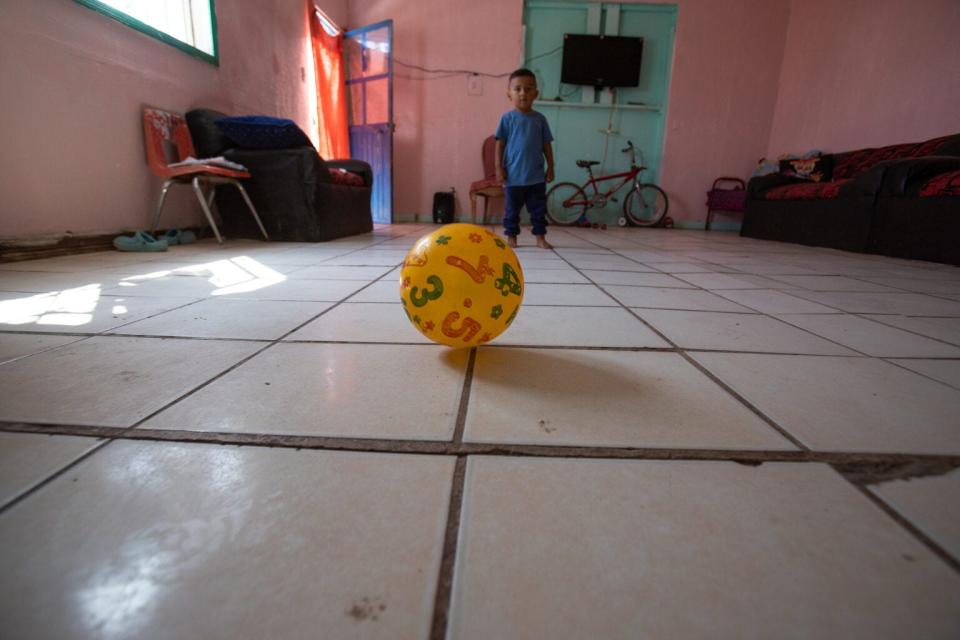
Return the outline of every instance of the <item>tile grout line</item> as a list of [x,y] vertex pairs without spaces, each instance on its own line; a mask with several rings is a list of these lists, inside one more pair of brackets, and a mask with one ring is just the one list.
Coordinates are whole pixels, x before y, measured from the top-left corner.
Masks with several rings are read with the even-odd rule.
[[[840,356],[843,357],[865,357],[880,360],[907,371],[948,387],[956,389],[955,386],[932,377],[926,374],[912,370],[896,362],[892,362],[890,356],[875,356],[859,350],[834,340],[788,322],[780,318],[777,314],[767,313],[731,299],[723,295],[722,291],[727,290],[711,290],[702,287],[682,278],[682,274],[674,274],[663,272],[666,275],[678,278],[693,285],[697,289],[713,294],[741,305],[759,315],[780,321],[788,326],[807,332],[814,336],[828,341],[855,352],[856,356]],[[771,287],[770,290],[799,299],[823,305],[836,311],[838,313],[802,314],[778,314],[780,315],[830,315],[851,316],[886,327],[912,334],[925,339],[941,343],[948,346],[958,346],[947,341],[931,336],[927,336],[918,332],[906,329],[885,323],[875,318],[865,317],[868,314],[849,312],[832,305],[821,302],[811,301],[801,295],[795,296],[790,291],[786,291],[776,287]],[[765,276],[761,274],[753,274],[737,269],[741,273],[733,272],[732,276],[743,275],[748,275],[764,277],[773,281],[771,284],[791,284],[781,280],[779,282],[775,276]],[[870,284],[877,284],[858,276],[832,275],[825,274],[820,276],[811,276],[814,277],[847,277],[853,280]],[[725,353],[777,353],[775,352],[758,352],[723,350],[701,350],[695,350],[696,351],[718,352]],[[613,254],[626,259],[634,261],[643,266],[651,266],[639,260],[626,256],[619,252],[611,250]],[[929,357],[915,357],[919,359],[954,360],[957,357],[941,356],[933,356]],[[911,291],[907,289],[901,289],[894,287],[898,293],[906,293],[935,296],[928,293]],[[637,313],[633,313],[633,308],[621,303],[629,311],[639,319],[643,320]],[[697,363],[695,365],[712,378],[712,374]],[[611,294],[601,285],[594,283],[599,288],[612,297],[616,298]],[[579,268],[568,262],[573,269],[580,272]],[[843,291],[830,290],[831,293],[843,293]],[[756,289],[737,289],[734,291],[749,290],[757,290]],[[807,290],[801,287],[801,288],[800,294]],[[706,262],[705,264],[713,265],[717,263]],[[810,290],[811,293],[817,293],[817,290]],[[892,315],[902,316],[904,314],[889,314]],[[784,354],[787,355],[805,355],[803,354]],[[949,300],[951,299],[943,297],[940,299]],[[739,312],[722,312],[725,313],[741,313]],[[590,278],[581,272],[584,277]],[[861,291],[850,291],[858,293]],[[564,256],[559,257],[565,260]]]
[[[663,352],[667,353],[684,351],[699,353],[723,353],[841,358],[850,358],[888,360],[922,360],[955,361],[960,360],[960,354],[952,356],[941,355],[905,356],[873,356],[856,352],[852,354],[822,354],[793,351],[760,351],[740,349],[620,346],[566,345],[525,343],[486,343],[484,347],[495,349],[509,349],[514,348],[556,350],[592,350],[628,352]],[[245,338],[206,336],[188,336],[168,334],[123,334],[110,334],[103,337],[116,337],[205,342],[234,342],[269,343],[280,340],[285,344],[346,344],[369,345],[417,346],[435,347],[439,345],[424,341],[348,340],[320,339]],[[32,332],[8,332],[0,330],[0,335],[15,335],[27,337],[48,336],[76,337],[72,342],[42,349],[34,353],[15,357],[0,363],[4,364],[52,350],[62,348],[93,337],[99,337],[99,334],[79,334]],[[593,308],[613,309],[618,307],[610,307],[592,307]],[[324,314],[318,314],[314,319]]]
[[[93,336],[88,336],[72,334],[61,334],[65,337],[75,337],[75,339],[60,345],[55,345],[41,349],[37,351],[18,356],[10,357],[6,359],[0,359],[0,365],[5,365],[63,347],[71,346],[88,339]],[[24,332],[15,335],[34,336],[38,335],[43,336],[48,336],[52,334]],[[8,332],[0,331],[0,337],[8,334]]]
[[[280,344],[284,338],[308,324],[344,302],[346,298],[329,307],[275,339],[267,341],[261,340],[235,339],[227,339],[232,342],[249,342],[260,343],[267,342],[263,346],[244,358],[234,363],[219,373],[213,376],[152,412],[141,418],[127,427],[119,427],[115,434],[105,437],[116,438],[121,437],[126,432],[137,428],[143,423],[219,380],[232,371],[237,369],[276,344]],[[367,288],[380,278],[376,279],[350,294],[348,298]],[[218,338],[186,338],[188,339],[211,340],[222,340]],[[143,336],[147,338],[166,339],[161,336]],[[188,306],[194,302],[183,306]]]
[[276,339],[269,341],[261,348],[212,377],[132,424],[128,429],[135,429],[148,420],[214,383],[268,349],[283,342],[284,338],[292,334],[346,302],[351,297],[370,287],[386,275],[385,274],[361,287],[349,295],[284,333]]
[[[194,305],[213,298],[209,296],[195,299],[180,305],[139,318],[110,327],[99,332],[82,333],[50,332],[19,332],[0,329],[0,334],[13,333],[28,335],[62,335],[71,337],[76,336],[78,339],[63,345],[59,345],[36,352],[0,362],[0,365],[28,358],[35,355],[75,344],[81,341],[100,336],[108,337],[113,336],[119,337],[152,338],[158,338],[163,339],[169,337],[174,338],[208,340],[220,340],[250,342],[262,342],[266,340],[241,338],[203,338],[193,337],[144,335],[120,333],[108,333],[129,325]],[[339,301],[334,301],[332,305],[295,328],[270,343],[278,342],[291,333],[299,329],[328,312],[334,308],[381,279],[397,266],[384,266],[387,270],[379,277],[369,282],[365,285]],[[321,260],[319,264],[371,248],[396,238],[392,237],[361,247]],[[331,301],[303,301],[307,302],[314,302],[325,303]],[[306,268],[313,265],[305,265],[300,268]],[[401,234],[402,238],[411,234]],[[162,256],[155,259],[161,261]],[[260,353],[262,349],[252,355]],[[140,296],[147,298],[152,296]],[[50,273],[41,271],[40,273]],[[137,265],[141,264],[138,260]],[[267,347],[272,346],[268,343]]]
[[[527,343],[486,343],[485,348],[500,349],[584,350],[589,351],[678,353],[682,352],[801,356],[815,358],[844,358],[851,359],[960,361],[960,355],[950,356],[873,356],[855,351],[851,354],[830,354],[789,351],[760,351],[741,349],[618,346],[559,345]],[[313,344],[317,345],[338,344],[401,346],[415,346],[436,348],[444,346],[424,341],[349,340],[317,339],[249,338],[155,334],[111,333],[102,337],[114,337],[205,342],[234,342],[262,344],[277,342],[284,344]],[[63,348],[94,337],[100,337],[100,334],[85,334],[30,332],[14,332],[0,330],[0,335],[76,337],[73,341],[60,345],[45,348],[34,353],[13,357],[0,363],[5,364],[53,350]],[[306,321],[315,320],[326,313],[329,309]],[[614,309],[619,307],[609,306],[591,308]],[[925,374],[909,370],[917,375]],[[629,311],[636,308],[624,307]],[[710,312],[715,313],[734,313],[730,312]],[[761,315],[757,314],[740,314],[745,315]]]
[[[841,354],[838,356],[832,356],[829,354],[819,354],[828,357],[864,357],[886,362],[892,365],[920,376],[942,385],[955,389],[957,387],[927,375],[908,368],[896,362],[891,362],[891,357],[883,356],[876,356],[859,350],[825,336],[818,334],[803,327],[797,326],[782,319],[776,314],[767,313],[753,308],[731,299],[731,302],[744,306],[762,317],[767,317],[780,322],[787,326],[800,330],[820,339],[827,341],[854,352],[855,356],[849,356]],[[866,318],[865,314],[849,312],[835,306],[816,301],[810,301],[812,302],[826,306],[838,312],[837,314],[808,314],[811,315],[843,315],[856,317],[883,326],[913,334],[919,337],[938,342],[948,346],[956,346],[945,340],[930,336],[926,336],[920,333],[894,326],[873,318]],[[692,285],[696,290],[700,290],[723,298],[729,300],[723,293],[705,288],[682,278],[682,274],[673,274],[665,273],[665,275],[676,277],[685,282]],[[682,355],[695,366],[716,382],[725,388],[727,387],[708,370],[696,362],[691,361],[686,354],[686,350],[677,350]],[[732,273],[733,276],[741,275],[758,276],[774,281],[770,284],[782,284],[787,285],[790,283],[782,280],[779,282],[775,276],[764,276],[761,274],[753,274],[737,269],[738,273]],[[693,349],[689,351],[702,352],[739,353],[755,353],[762,354],[769,353],[778,354],[778,352],[765,352],[703,349]],[[643,319],[639,314],[634,312],[634,308],[621,303],[619,303],[633,315],[653,329],[672,345],[673,343]],[[624,255],[620,252],[615,250],[604,248],[609,252],[617,256],[637,263],[642,266],[651,266],[640,260]],[[870,284],[877,284],[856,276],[848,276],[839,274],[832,276],[826,274],[811,277],[847,277],[853,280]],[[776,287],[771,287],[771,290],[803,300],[809,301],[801,295],[794,296],[790,291],[786,291]],[[937,297],[930,294],[892,287],[896,290],[889,293],[909,293]],[[958,358],[955,357],[943,356],[930,356],[916,359],[954,360]],[[565,256],[560,255],[559,257],[570,264],[571,267],[585,277],[592,281],[590,277],[585,274],[577,267],[568,261]],[[594,282],[595,285],[615,300],[620,301],[606,290],[603,285]],[[808,355],[798,353],[794,354],[779,353],[779,355]],[[727,390],[739,397],[740,396],[731,389]],[[750,406],[745,400],[741,398],[741,402]],[[587,240],[596,246],[601,247],[603,246]],[[718,263],[704,262],[712,266]],[[802,286],[801,294],[807,291]],[[809,293],[816,293],[816,290],[810,290]],[[763,418],[766,418],[762,414],[758,414]],[[798,315],[809,315],[807,314],[795,314]],[[890,314],[893,315],[904,315],[902,314]],[[790,314],[779,314],[782,315],[792,315]],[[696,312],[698,310],[688,310]],[[831,291],[833,294],[837,291]]]
[[[805,331],[816,337],[827,340],[854,352],[857,356],[839,356],[843,357],[867,357],[883,361],[892,365],[940,384],[956,389],[957,387],[920,372],[915,371],[904,366],[897,362],[891,362],[892,356],[875,356],[846,345],[783,320],[778,315],[761,311],[723,295],[723,290],[709,290],[682,278],[682,274],[674,274],[666,272],[661,272],[665,275],[678,278],[693,285],[697,289],[713,294],[745,307],[756,314],[778,320],[789,326]],[[832,315],[851,316],[886,327],[912,334],[925,339],[941,343],[948,346],[958,346],[945,340],[932,336],[928,336],[918,332],[888,324],[875,318],[868,317],[863,313],[849,312],[832,305],[816,301],[811,301],[801,295],[795,296],[787,290],[771,286],[769,290],[786,295],[825,306],[838,313],[798,314],[778,314],[782,315]],[[725,275],[729,273],[733,276],[742,275],[747,275],[763,277],[772,280],[771,285],[791,284],[785,281],[778,280],[775,275],[767,276],[760,274],[753,274],[736,268],[735,272],[717,272]],[[826,274],[810,277],[847,277],[853,280],[870,284],[878,284],[865,279],[861,276],[848,276],[837,273],[836,275]],[[949,297],[938,296],[924,292],[919,292],[893,287],[898,292],[925,295],[951,301]],[[636,262],[642,266],[652,266],[648,264],[616,251],[609,250],[615,255]],[[696,351],[718,352],[725,353],[776,353],[774,352],[757,352],[722,350],[701,350]],[[955,360],[957,357],[943,356],[932,356],[928,357],[915,357],[914,359]],[[705,264],[722,268],[727,268],[716,263],[705,262]],[[597,284],[597,286],[613,297],[602,285]],[[829,293],[843,293],[843,291],[830,290]],[[629,310],[639,308],[622,305]],[[736,289],[733,291],[750,290],[758,290],[750,288],[748,289]],[[580,270],[571,263],[571,267],[578,271]],[[715,312],[719,313],[743,313],[741,312]],[[802,287],[800,293],[808,291]],[[808,290],[812,293],[817,293],[817,290]],[[898,359],[912,359],[907,356]],[[888,314],[892,315],[901,316],[904,314]],[[804,354],[785,354],[789,355],[806,355]],[[639,314],[634,313],[635,317],[639,318]],[[849,291],[858,293],[862,291]],[[564,260],[564,256],[559,256]],[[704,370],[709,375],[713,375]],[[662,308],[653,308],[659,310]]]
[[931,552],[950,567],[955,572],[960,573],[960,559],[956,558],[936,541],[914,524],[897,510],[872,491],[868,487],[858,483],[851,482],[867,499],[904,529]]
[[465,480],[467,455],[457,455],[453,474],[449,507],[442,551],[440,567],[434,602],[432,621],[429,638],[433,640],[445,640],[449,626],[450,608],[458,547]]
[[[933,336],[925,335],[916,331],[885,322],[875,316],[887,317],[886,316],[922,318],[927,317],[938,319],[956,319],[950,316],[908,316],[904,314],[876,314],[854,313],[848,313],[848,314],[879,325],[926,339],[941,343],[948,346],[956,347],[960,346],[960,344],[952,343],[944,339]],[[865,317],[870,315],[875,317]]]
[[940,384],[952,389],[960,390],[960,386],[931,376],[930,374],[912,369],[895,360],[910,360],[931,361],[929,360],[950,362],[959,360],[955,358],[917,357],[909,358],[898,357],[894,358],[890,357],[884,357],[879,359],[902,370],[926,379],[932,382]]
[[[444,455],[457,454],[457,461],[454,474],[454,488],[456,488],[457,482],[457,470],[460,470],[461,476],[459,480],[460,484],[460,495],[457,499],[456,511],[457,519],[456,517],[457,522],[454,522],[448,518],[448,528],[447,535],[450,535],[449,526],[454,523],[459,528],[459,517],[462,506],[463,474],[465,473],[466,461],[465,456],[473,454],[511,455],[530,455],[529,453],[525,453],[520,447],[508,447],[504,449],[498,449],[496,445],[493,445],[489,451],[485,451],[479,448],[477,449],[471,449],[469,445],[465,447],[460,440],[462,439],[462,431],[465,418],[466,399],[461,394],[461,405],[460,410],[458,413],[458,423],[454,434],[455,445],[453,448],[443,451],[438,451],[439,453],[443,453]],[[456,550],[456,534],[450,551],[453,555],[448,564],[445,557],[441,568],[440,577],[442,581],[445,575],[443,569],[444,565],[449,564],[447,578],[450,581],[446,588],[446,595],[442,596],[438,587],[436,604],[443,602],[444,606],[442,611],[435,606],[434,617],[433,633],[431,637],[444,637],[446,622],[448,615],[450,596],[450,587],[453,577],[452,573],[455,562]],[[916,537],[929,547],[935,551],[940,547],[931,541],[928,543],[925,535],[906,520],[896,511],[892,511],[890,507],[886,505],[876,496],[866,489],[861,486],[861,490],[863,491],[887,513],[908,530],[908,532]],[[108,444],[114,440],[107,440],[72,462],[59,471],[39,483],[22,495],[16,498],[15,501],[18,501],[27,495],[49,482],[63,473],[68,469],[79,463],[79,462]],[[468,372],[465,378],[464,389],[464,393],[469,392],[468,380],[470,377],[470,368],[475,361],[476,353],[472,351],[470,360],[468,363]],[[363,287],[349,296],[338,302],[337,303],[307,322],[310,322],[319,317],[334,307],[337,306],[367,287]],[[960,564],[948,554],[944,559],[949,558],[948,562],[953,569],[960,570]],[[437,616],[443,615],[443,622],[441,626],[441,634],[438,636],[436,634],[438,626],[438,621]],[[128,438],[122,435],[122,430],[118,435],[118,439],[150,439],[148,438],[137,438],[134,436]],[[452,517],[454,509],[454,496],[452,492],[451,497],[451,504],[450,508]],[[444,548],[444,555],[446,556],[448,549],[447,541],[445,541]],[[0,507],[0,513],[6,510],[11,504]],[[677,351],[686,357],[684,350],[677,348]],[[141,435],[148,436],[149,434],[149,430],[140,433]],[[283,338],[280,338],[264,348],[267,348]],[[251,358],[259,353],[260,353],[264,350],[261,349],[251,356]],[[743,462],[743,460],[738,460],[734,458],[730,461]],[[715,381],[726,389],[726,386],[716,380]],[[6,430],[2,424],[0,424],[0,430]],[[660,459],[658,458],[654,458],[653,454],[649,454],[651,459]],[[932,297],[939,297],[931,294],[923,294]],[[634,313],[632,314],[643,322],[643,320]],[[822,461],[827,461],[810,459],[811,462]],[[376,279],[378,280],[382,279],[386,274]],[[218,378],[225,374],[227,372],[222,372]],[[708,375],[710,375],[708,371],[703,371]],[[132,429],[134,427],[128,427],[126,430]],[[354,250],[357,251],[363,250],[363,248]],[[608,249],[604,248],[605,251],[613,251]],[[458,437],[457,433],[458,428],[460,432]],[[673,344],[668,339],[667,343]],[[801,458],[795,458],[800,462]],[[599,449],[594,452],[600,453]],[[576,237],[573,233],[569,235]],[[238,366],[243,363],[239,363],[235,366]],[[367,286],[374,283],[370,282]],[[68,334],[72,336],[77,334]],[[101,334],[92,334],[96,336]],[[824,339],[823,336],[817,336]],[[626,309],[630,312],[630,308]],[[765,316],[769,314],[761,314]],[[853,316],[857,314],[849,314]],[[237,443],[241,445],[245,443]],[[248,443],[252,445],[256,443]],[[584,458],[588,456],[580,456]],[[941,549],[941,553],[945,553]],[[244,362],[250,359],[249,357]],[[747,404],[748,408],[751,405]],[[770,461],[773,461],[772,456]],[[930,547],[932,543],[934,546]],[[557,449],[562,449],[558,447]]]
[[[457,454],[451,486],[450,500],[441,555],[441,563],[438,576],[430,635],[431,640],[443,640],[446,636],[449,619],[449,612],[457,553],[467,454]],[[471,347],[465,371],[452,443],[454,449],[461,447],[472,386],[472,382],[478,351],[478,347]]]
[[33,336],[54,336],[75,337],[76,339],[67,343],[46,348],[38,351],[0,362],[1,366],[54,350],[71,346],[83,341],[98,337],[109,337],[114,334],[107,333],[113,330],[130,324],[155,317],[171,311],[178,310],[200,302],[202,300],[195,300],[190,302],[140,318],[105,329],[99,332],[82,333],[54,332],[12,331],[0,329],[0,335],[11,334]]
[[[950,469],[960,466],[960,454],[940,454],[795,450],[789,449],[721,449],[516,444],[507,442],[481,442],[455,443],[450,440],[420,440],[357,438],[332,436],[179,430],[175,429],[136,429],[117,427],[0,421],[0,432],[106,438],[204,444],[380,453],[384,452],[435,455],[495,455],[525,457],[643,460],[695,460],[757,464],[768,462],[798,462],[823,463],[848,466],[858,464],[881,465],[921,464]],[[906,473],[918,475],[912,467]]]
[[[818,334],[801,326],[794,325],[774,315],[754,310],[760,317],[764,317],[777,322],[784,326],[799,330],[815,338],[829,342],[844,349],[850,350],[859,355],[867,357],[872,357],[872,356],[852,347],[845,345],[827,337]],[[706,288],[689,281],[685,280],[680,276],[675,276],[670,273],[670,277],[674,277],[693,286],[693,289],[706,293],[717,296],[735,303],[736,304],[740,304],[710,290]],[[614,296],[608,292],[602,287],[604,286],[594,282],[594,285],[601,289],[609,296],[615,300],[623,307],[629,310],[629,308],[621,302]],[[631,311],[636,317],[652,328],[652,326],[640,317],[640,315]],[[614,254],[624,258],[633,260],[633,259],[618,253],[614,250]],[[752,308],[745,305],[740,305],[752,310]],[[589,277],[582,273],[580,274],[589,279]],[[743,273],[739,275],[755,275]],[[673,342],[668,340],[671,344],[675,344]],[[662,338],[666,339],[665,334]],[[638,264],[643,264],[638,261]]]
[[680,356],[742,405],[757,416],[771,428],[796,447],[802,451],[809,451],[809,448],[796,437],[783,428],[743,396],[689,355],[685,350],[633,310],[625,305],[563,256],[559,256],[565,261],[576,271],[618,304],[623,309],[629,313],[655,334],[670,345]]
[[[862,314],[847,312],[833,305],[821,302],[809,300],[801,296],[795,296],[790,292],[797,289],[783,289],[791,283],[782,280],[778,280],[776,276],[790,274],[771,274],[767,275],[751,273],[740,268],[730,267],[714,262],[698,260],[707,265],[721,269],[733,269],[733,271],[718,271],[714,273],[734,276],[758,276],[772,281],[770,287],[752,287],[733,290],[747,290],[768,289],[803,300],[823,305],[836,310],[842,314],[861,316]],[[619,257],[635,262],[641,266],[653,268],[659,273],[677,278],[703,291],[729,299],[717,290],[707,289],[682,278],[683,274],[675,274],[663,271],[652,265],[639,259],[624,255],[620,251],[607,248],[590,240],[585,240]],[[892,291],[872,292],[876,293],[909,293],[917,295],[923,295],[949,301],[953,300],[945,294],[938,295],[930,292],[920,292],[889,285],[879,285],[889,287]],[[844,277],[867,284],[877,285],[863,276],[847,275],[838,271],[815,275],[807,274],[800,274],[815,277]],[[827,293],[872,293],[868,291],[857,290],[828,290]],[[735,301],[731,301],[748,308],[759,314],[775,318],[774,314],[769,314],[752,308]],[[800,292],[817,293],[821,291],[806,288],[799,286]],[[619,285],[623,286],[634,286],[643,287],[648,285]],[[678,288],[676,287],[663,287],[667,288]],[[889,314],[893,315],[904,315],[902,314]],[[946,317],[957,317],[955,316],[942,316]],[[928,338],[922,334],[916,334]]]
[[725,391],[767,424],[784,438],[802,451],[810,451],[809,447],[802,443],[799,437],[795,436],[784,427],[782,427],[758,407],[748,400],[741,394],[685,351],[679,353],[686,361]]
[[469,352],[468,361],[465,370],[464,377],[452,441],[454,446],[461,445],[468,407],[472,388],[472,384],[478,351],[478,347],[472,347]]
[[[92,337],[112,335],[107,332],[109,332],[139,322],[146,320],[174,311],[186,308],[204,301],[207,298],[200,298],[190,302],[154,313],[150,315],[125,322],[92,335]],[[129,298],[133,296],[125,296]]]
[[[844,479],[854,485],[865,497],[876,505],[922,545],[943,561],[952,569],[956,572],[960,572],[960,560],[955,558],[935,541],[927,535],[892,507],[871,491],[866,487],[852,480],[844,475]],[[681,355],[699,369],[738,398],[748,407],[753,409],[752,405],[738,394],[724,384],[710,372],[697,362],[693,360],[685,352],[681,352]],[[849,349],[850,349],[867,357],[885,361],[883,358],[878,358],[851,348],[829,339],[822,336],[817,336]],[[766,420],[776,429],[780,431],[779,427],[773,422],[769,420],[760,411],[754,410],[758,415]],[[789,326],[795,326],[768,314],[762,314],[780,321]],[[602,290],[609,295],[613,296],[601,287],[597,285]],[[806,332],[815,336],[819,335],[810,331]],[[639,315],[634,313],[635,316],[642,321]],[[633,313],[632,309],[626,308],[629,312]],[[580,273],[592,281],[590,278],[581,272]],[[810,451],[806,447],[802,447],[806,451]],[[804,299],[801,295],[796,297]],[[579,270],[570,263],[573,268]],[[697,287],[702,290],[706,290],[701,287]],[[861,318],[867,320],[872,320],[868,318]],[[886,324],[875,321],[878,324]],[[671,341],[667,340],[671,344],[675,344]],[[665,335],[661,337],[667,339]],[[794,438],[790,438],[792,442]],[[859,314],[852,314],[859,316]]]
[[99,443],[93,446],[87,451],[62,466],[27,488],[0,506],[0,517],[10,509],[69,471],[107,446],[116,441],[114,438],[107,436]]

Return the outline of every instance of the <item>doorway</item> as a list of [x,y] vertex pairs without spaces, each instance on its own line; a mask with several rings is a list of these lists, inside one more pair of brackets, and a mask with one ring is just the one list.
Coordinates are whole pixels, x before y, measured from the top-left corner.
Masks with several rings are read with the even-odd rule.
[[348,96],[349,132],[351,156],[370,163],[373,173],[373,184],[371,206],[373,221],[377,223],[391,223],[393,218],[392,178],[393,118],[393,65],[392,50],[393,20],[388,20],[349,31],[344,34],[344,53]]

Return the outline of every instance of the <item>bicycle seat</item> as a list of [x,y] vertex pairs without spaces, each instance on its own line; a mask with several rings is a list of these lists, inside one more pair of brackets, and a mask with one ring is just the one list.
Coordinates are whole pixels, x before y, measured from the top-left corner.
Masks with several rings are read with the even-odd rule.
[[577,160],[576,163],[577,167],[585,168],[600,164],[600,161],[582,160]]

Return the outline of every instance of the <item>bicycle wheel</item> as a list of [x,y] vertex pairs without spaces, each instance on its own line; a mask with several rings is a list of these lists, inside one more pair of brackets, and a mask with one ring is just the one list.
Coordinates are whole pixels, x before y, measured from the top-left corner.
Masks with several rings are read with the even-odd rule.
[[631,222],[638,226],[653,226],[661,222],[667,212],[669,205],[668,197],[662,189],[652,184],[639,184],[631,190],[624,202],[624,213]]
[[582,188],[574,183],[564,182],[556,185],[549,190],[546,197],[547,216],[550,222],[562,226],[568,226],[574,224],[585,212],[587,208],[587,197]]

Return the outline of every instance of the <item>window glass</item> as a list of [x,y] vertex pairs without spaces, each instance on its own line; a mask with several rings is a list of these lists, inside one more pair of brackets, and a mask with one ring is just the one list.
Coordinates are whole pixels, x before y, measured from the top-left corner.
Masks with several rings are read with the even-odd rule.
[[96,10],[125,24],[210,62],[217,63],[216,26],[213,0],[75,0],[79,3]]

